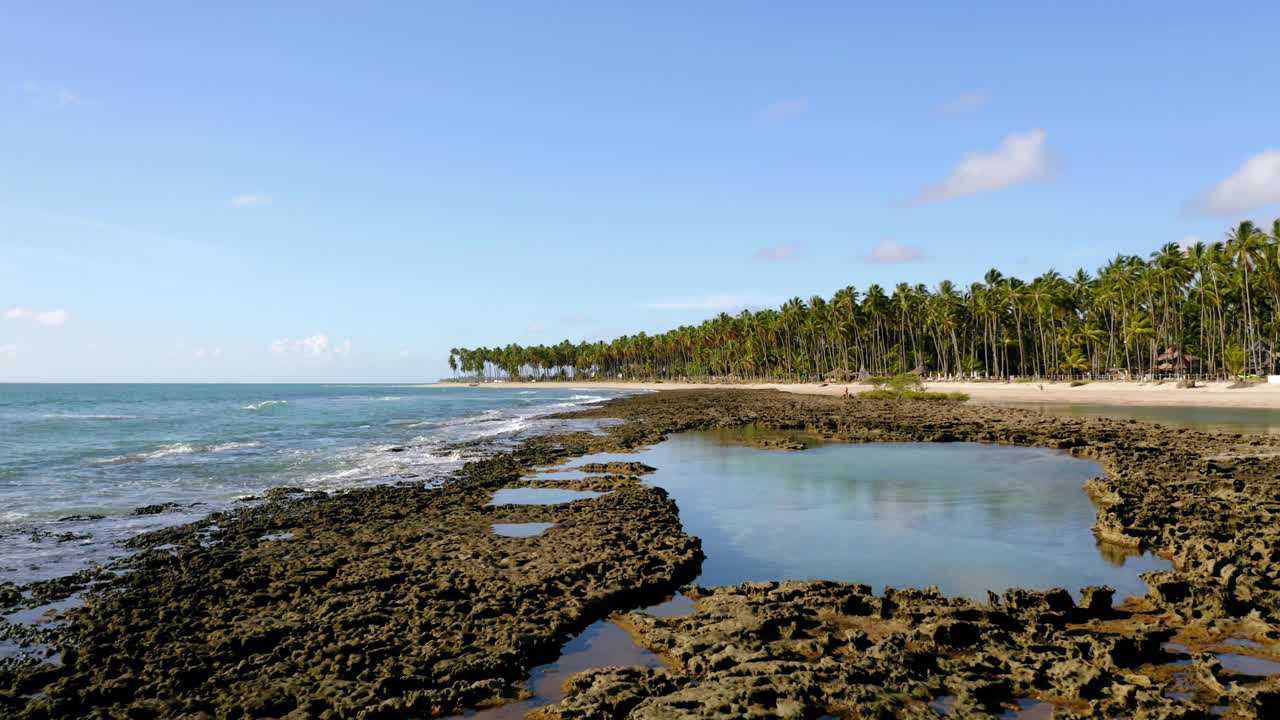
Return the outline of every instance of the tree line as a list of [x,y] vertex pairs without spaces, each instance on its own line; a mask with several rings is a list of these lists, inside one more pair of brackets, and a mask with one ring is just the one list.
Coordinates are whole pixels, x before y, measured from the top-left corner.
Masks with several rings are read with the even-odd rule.
[[861,291],[851,286],[836,291],[832,297],[792,298],[776,309],[722,313],[695,326],[684,326],[659,334],[626,335],[608,341],[450,350],[448,362],[454,373],[476,378],[541,378],[667,380],[849,380],[859,376],[909,373],[948,378],[1071,377],[1079,376],[1141,378],[1164,376],[1230,377],[1275,373],[1280,327],[1280,222],[1279,218],[1266,230],[1249,221],[1239,222],[1221,242],[1165,245],[1146,257],[1119,254],[1093,275],[1081,269],[1066,277],[1051,269],[1028,282],[993,269],[965,288],[946,279],[933,288],[900,282],[890,290],[876,283]]

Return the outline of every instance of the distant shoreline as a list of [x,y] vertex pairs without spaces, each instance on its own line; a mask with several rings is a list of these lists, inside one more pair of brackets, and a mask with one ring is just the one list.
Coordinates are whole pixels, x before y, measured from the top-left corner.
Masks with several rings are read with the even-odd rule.
[[[1203,383],[1192,389],[1178,388],[1174,382],[1148,383],[1113,381],[1097,381],[1075,387],[1066,382],[1023,383],[946,381],[925,383],[928,388],[969,394],[972,402],[987,404],[1017,403],[1090,404],[1121,406],[1245,408],[1280,410],[1280,385],[1259,384],[1244,388],[1229,389],[1229,383],[1219,382]],[[718,384],[706,383],[604,381],[584,380],[572,381],[551,380],[547,381],[513,381],[479,382],[478,386],[519,388],[566,387],[654,391],[688,389],[756,390],[769,389],[808,395],[843,395],[846,389],[853,395],[871,386],[861,384],[771,383]],[[467,382],[448,381],[432,384],[439,387],[468,386]]]

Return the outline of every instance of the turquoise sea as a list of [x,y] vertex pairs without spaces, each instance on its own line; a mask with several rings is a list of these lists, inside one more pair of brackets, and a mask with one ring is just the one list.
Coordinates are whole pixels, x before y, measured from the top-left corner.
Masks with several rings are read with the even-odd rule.
[[[551,386],[534,389],[390,385],[82,385],[0,384],[0,579],[21,583],[61,575],[120,554],[119,542],[143,531],[191,520],[276,486],[332,491],[377,483],[410,482],[435,483],[465,462],[531,434],[586,426],[544,417],[620,394],[612,391]],[[173,502],[175,509],[155,515],[133,515],[137,507]],[[453,446],[464,441],[480,441],[465,452]]]

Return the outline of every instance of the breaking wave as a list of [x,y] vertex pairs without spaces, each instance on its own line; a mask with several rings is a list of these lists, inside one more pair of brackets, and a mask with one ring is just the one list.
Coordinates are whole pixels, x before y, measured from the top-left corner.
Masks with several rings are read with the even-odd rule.
[[287,401],[281,400],[268,400],[244,406],[242,409],[247,410],[259,410],[276,405],[287,404]]
[[113,465],[129,463],[144,462],[170,457],[203,453],[217,453],[232,450],[260,447],[262,443],[254,441],[244,442],[233,441],[222,443],[200,446],[183,443],[166,446],[154,451],[122,455],[92,460],[90,464],[101,465]]

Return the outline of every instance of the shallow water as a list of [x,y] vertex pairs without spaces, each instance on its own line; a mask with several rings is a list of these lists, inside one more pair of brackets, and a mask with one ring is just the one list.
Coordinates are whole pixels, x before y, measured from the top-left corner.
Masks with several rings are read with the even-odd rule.
[[1229,638],[1222,641],[1223,644],[1240,646],[1245,647],[1261,647],[1262,644],[1253,640],[1245,638]]
[[1004,406],[1035,410],[1047,415],[1071,417],[1100,417],[1156,423],[1173,427],[1208,432],[1251,434],[1280,433],[1280,410],[1257,408],[1194,407],[1184,406],[1126,406],[1062,403],[999,403]]
[[748,580],[823,579],[868,583],[878,590],[884,585],[920,587],[936,583],[943,592],[979,598],[1012,587],[1077,589],[1105,583],[1117,589],[1117,599],[1147,591],[1137,573],[1171,566],[1162,558],[1098,544],[1092,532],[1096,510],[1081,485],[1103,471],[1098,463],[1046,449],[959,443],[818,444],[803,451],[765,450],[741,445],[753,430],[682,433],[636,454],[600,454],[583,461],[637,460],[659,468],[644,480],[667,490],[677,502],[686,531],[701,538],[706,556],[698,582],[704,585],[736,584]]
[[[604,620],[592,624],[580,635],[564,644],[556,661],[536,667],[532,670],[523,688],[533,695],[524,700],[504,705],[466,712],[448,719],[469,718],[476,720],[522,720],[532,709],[560,702],[565,696],[562,685],[571,674],[590,669],[612,666],[660,667],[662,663],[654,653],[637,645],[629,633],[617,624]],[[678,595],[671,600],[642,610],[656,616],[684,615],[689,607],[688,599]]]
[[[1055,706],[1049,703],[1032,699],[1023,698],[1010,701],[1000,715],[992,716],[1000,720],[1047,720],[1053,716]],[[944,716],[951,715],[956,702],[955,696],[947,695],[942,695],[929,702],[929,707],[939,714]]]
[[1268,676],[1280,674],[1280,662],[1248,655],[1232,653],[1225,653],[1216,655],[1224,668],[1237,673],[1254,676]]
[[497,490],[488,504],[492,506],[503,505],[551,505],[572,502],[578,500],[595,498],[607,493],[602,492],[573,490],[554,488],[538,488],[504,488]]

